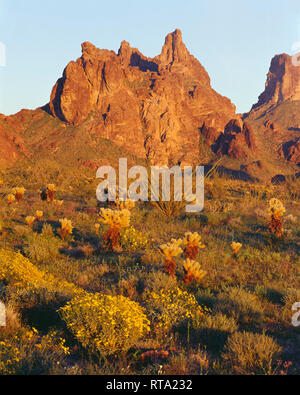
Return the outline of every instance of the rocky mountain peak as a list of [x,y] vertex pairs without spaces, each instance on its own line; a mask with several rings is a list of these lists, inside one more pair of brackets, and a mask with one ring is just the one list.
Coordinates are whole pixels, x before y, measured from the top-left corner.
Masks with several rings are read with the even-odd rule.
[[264,92],[260,95],[258,103],[252,107],[255,109],[265,105],[276,105],[285,102],[300,101],[300,66],[297,67],[293,62],[293,57],[286,54],[280,54],[282,55],[277,55],[272,59],[268,75]]
[[162,64],[166,65],[171,64],[175,62],[180,62],[184,63],[190,55],[185,45],[182,40],[182,35],[181,30],[177,29],[171,33],[166,36],[165,43],[162,49],[161,55],[159,55],[159,59]]

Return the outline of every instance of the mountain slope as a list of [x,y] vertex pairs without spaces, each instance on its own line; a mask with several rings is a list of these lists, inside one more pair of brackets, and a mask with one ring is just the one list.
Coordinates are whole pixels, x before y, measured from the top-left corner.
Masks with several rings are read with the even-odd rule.
[[81,166],[95,170],[99,165],[114,162],[121,156],[126,156],[134,163],[143,163],[147,160],[152,164],[169,165],[178,164],[209,164],[219,156],[223,156],[225,166],[237,172],[246,173],[254,178],[269,179],[278,174],[292,174],[297,172],[299,162],[300,100],[300,71],[292,65],[289,55],[278,55],[272,61],[265,90],[249,114],[242,116],[235,113],[235,107],[228,98],[222,96],[212,89],[209,75],[199,61],[191,55],[183,42],[181,32],[177,30],[167,35],[160,55],[149,59],[123,40],[118,52],[98,49],[89,42],[82,43],[82,57],[69,63],[53,88],[49,104],[34,111],[24,110],[10,117],[0,116],[0,166],[9,166],[19,160],[27,159],[33,162],[45,158],[57,161],[62,165]]

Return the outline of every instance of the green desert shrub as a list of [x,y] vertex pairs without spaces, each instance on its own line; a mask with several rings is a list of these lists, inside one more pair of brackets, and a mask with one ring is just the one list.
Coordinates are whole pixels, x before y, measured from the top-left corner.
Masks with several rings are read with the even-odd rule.
[[27,244],[24,248],[24,251],[27,257],[31,260],[38,263],[43,263],[48,262],[53,260],[53,258],[57,257],[59,253],[59,249],[61,245],[61,241],[57,238],[51,235],[49,228],[44,228],[41,234],[34,233],[27,235]]
[[222,355],[223,358],[233,371],[238,374],[272,374],[274,364],[281,351],[281,347],[270,337],[264,334],[257,334],[245,332],[236,332],[229,337],[225,349],[225,351]]
[[209,289],[199,289],[196,294],[196,298],[199,304],[203,305],[209,308],[213,308],[216,303],[216,298],[212,291]]
[[226,288],[223,293],[219,294],[217,298],[218,300],[216,309],[229,316],[235,317],[238,321],[243,322],[247,322],[259,319],[262,315],[264,313],[264,309],[258,296],[240,287],[234,287],[230,288]]
[[35,329],[31,329],[21,328],[14,335],[6,338],[0,338],[0,375],[46,375],[58,373],[62,373],[65,365],[66,357],[70,352],[68,347],[66,346],[65,341],[57,332],[51,332],[44,336]]
[[173,289],[177,287],[177,283],[176,279],[161,271],[157,271],[159,272],[150,272],[152,273],[146,275],[145,277],[144,284],[147,291],[159,292],[162,290],[168,291]]
[[232,334],[238,330],[238,326],[236,320],[221,313],[218,313],[214,315],[208,315],[202,318],[200,321],[194,320],[192,324],[193,334],[198,343],[206,346],[211,349],[216,349],[218,350],[223,348],[229,335]]

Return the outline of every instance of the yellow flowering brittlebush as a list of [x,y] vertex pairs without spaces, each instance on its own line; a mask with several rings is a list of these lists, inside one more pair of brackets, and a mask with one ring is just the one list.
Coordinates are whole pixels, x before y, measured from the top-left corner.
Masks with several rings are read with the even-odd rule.
[[37,290],[43,288],[49,290],[49,291],[62,292],[72,297],[79,294],[83,294],[85,292],[73,284],[56,278],[52,275],[40,270],[25,257],[20,253],[16,253],[12,251],[1,249],[0,252],[0,282],[5,280],[8,284],[17,288]]
[[148,241],[147,239],[142,232],[137,231],[132,225],[130,228],[125,229],[121,236],[121,243],[122,247],[126,250],[136,251],[147,248]]
[[168,291],[162,290],[159,292],[148,292],[144,297],[144,301],[156,327],[163,330],[170,330],[174,325],[178,325],[186,321],[190,321],[204,317],[207,311],[198,304],[194,296],[185,291],[184,291],[177,287],[177,288]]
[[28,364],[29,355],[39,361],[39,365],[42,365],[44,359],[56,360],[61,362],[64,358],[66,356],[70,354],[69,348],[66,345],[65,339],[61,338],[56,332],[53,332],[43,336],[34,328],[30,329],[23,329],[16,333],[16,335],[12,338],[0,340],[0,375],[7,375],[24,374],[24,370]]
[[74,298],[64,307],[59,310],[62,318],[66,323],[68,327],[74,335],[83,346],[99,352],[104,355],[110,355],[117,352],[126,351],[136,343],[141,338],[149,332],[149,321],[146,316],[143,308],[137,303],[129,299],[122,296],[111,296],[96,293]]

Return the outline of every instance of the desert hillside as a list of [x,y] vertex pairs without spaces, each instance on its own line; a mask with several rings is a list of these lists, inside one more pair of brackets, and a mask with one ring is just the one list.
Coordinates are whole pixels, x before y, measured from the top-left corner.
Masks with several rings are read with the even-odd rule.
[[149,59],[124,40],[118,52],[98,49],[89,42],[82,43],[82,57],[70,62],[53,88],[49,104],[34,111],[24,110],[10,117],[0,116],[1,163],[7,167],[19,160],[37,161],[38,156],[55,158],[59,163],[71,163],[96,170],[102,163],[107,163],[107,145],[127,156],[153,164],[197,164],[212,165],[222,156],[223,169],[239,178],[268,181],[278,175],[298,174],[299,154],[299,102],[300,80],[298,68],[293,66],[291,57],[287,55],[275,56],[271,64],[265,90],[249,114],[236,114],[236,109],[229,99],[218,94],[212,87],[209,75],[197,59],[190,54],[183,41],[181,30],[176,30],[166,36],[161,54]]

